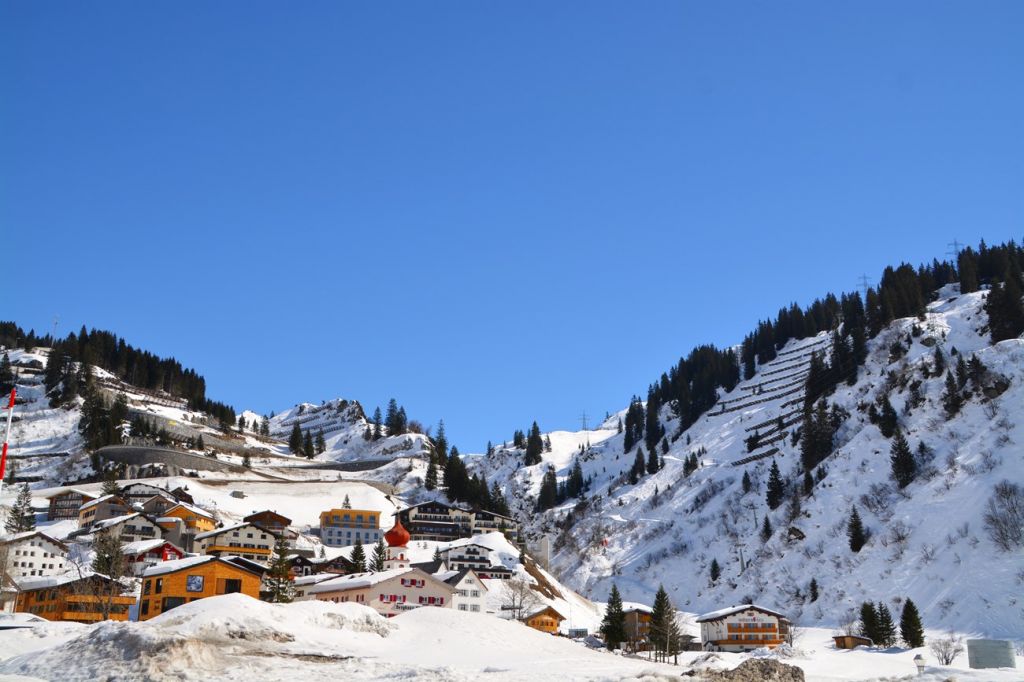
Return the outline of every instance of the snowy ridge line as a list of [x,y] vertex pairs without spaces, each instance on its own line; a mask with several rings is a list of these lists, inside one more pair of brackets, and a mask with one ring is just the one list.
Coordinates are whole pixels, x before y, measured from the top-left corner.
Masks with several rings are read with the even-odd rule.
[[741,390],[749,392],[752,395],[756,395],[756,391],[763,388],[768,385],[791,379],[797,377],[804,380],[809,374],[809,369],[802,369],[790,374],[765,381],[749,386],[743,387]]
[[[713,413],[706,413],[710,416],[718,416],[750,407],[767,402],[776,400],[780,398],[800,392],[804,390],[803,385],[789,391],[758,400],[752,401]],[[794,403],[783,403],[783,408]],[[796,402],[802,401],[802,398]]]
[[821,339],[809,344],[791,350],[778,352],[776,356],[780,357],[800,353],[820,345],[829,343],[830,340],[827,336]]
[[[764,427],[769,426],[777,422],[780,416],[759,423],[745,429],[746,432],[757,430]],[[780,415],[784,420],[788,420],[791,417],[798,414],[802,414],[802,410],[794,410],[784,415]]]
[[773,448],[767,451],[738,460],[731,462],[731,466],[741,466],[756,461],[772,456],[773,456],[779,452],[779,448]]

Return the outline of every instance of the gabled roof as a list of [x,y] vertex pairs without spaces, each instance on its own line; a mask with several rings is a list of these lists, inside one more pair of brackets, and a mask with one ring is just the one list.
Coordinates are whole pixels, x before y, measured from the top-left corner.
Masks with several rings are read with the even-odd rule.
[[704,614],[697,618],[696,622],[704,622],[716,620],[747,610],[755,610],[781,618],[785,618],[785,614],[750,603],[726,608]]
[[163,512],[165,517],[172,511],[176,509],[181,508],[196,515],[202,516],[211,520],[215,520],[211,513],[201,508],[186,502],[179,501]]
[[264,515],[268,515],[279,518],[285,522],[284,525],[290,525],[292,520],[282,514],[269,510],[263,510],[261,511],[255,512],[243,518],[243,521],[252,521],[256,517]]
[[92,500],[81,505],[79,509],[81,511],[105,502],[117,503],[123,506],[127,507],[127,502],[120,497],[120,495],[114,494],[110,494]]
[[545,613],[545,612],[549,612],[561,622],[567,619],[561,614],[557,610],[550,606],[546,606],[533,612],[522,619],[524,620],[528,620],[535,617]]
[[96,494],[87,492],[77,488],[71,487],[61,488],[58,492],[50,494],[43,499],[49,499],[69,493],[75,493],[94,500],[97,496]]
[[162,495],[170,496],[169,490],[167,491],[154,485],[138,481],[125,485],[121,489],[122,494],[131,489],[137,487],[141,487],[145,489],[155,490]]
[[414,563],[410,564],[412,568],[416,568],[429,574],[433,575],[444,569],[446,570],[446,565],[443,560],[431,560],[433,561]]
[[29,539],[36,536],[39,536],[63,549],[64,551],[68,551],[68,546],[64,543],[40,531],[26,531],[19,533],[0,537],[0,545],[5,545]]
[[192,568],[212,562],[219,562],[230,565],[241,570],[259,575],[260,571],[254,569],[229,560],[237,557],[221,557],[206,555],[202,556],[188,557],[178,560],[161,562],[149,568],[144,572],[143,577],[149,577],[171,573]]
[[310,591],[312,593],[344,591],[369,587],[391,579],[410,574],[421,576],[454,592],[454,588],[432,576],[418,569],[412,568],[402,568],[376,572],[370,572],[336,576],[333,580],[325,581],[314,586]]
[[476,579],[479,584],[484,590],[488,590],[479,576],[473,569],[463,569],[458,571],[451,571],[434,576],[454,587],[458,585],[464,580],[467,575],[472,574]]
[[118,525],[138,516],[142,515],[137,512],[114,517],[97,522],[91,527],[95,531],[103,530]]
[[214,529],[214,530],[201,533],[195,535],[195,540],[206,539],[204,538],[215,536],[225,532],[229,532],[250,526],[270,535],[276,537],[278,535],[258,524],[250,522],[244,522],[246,523],[237,524]]
[[167,540],[160,538],[142,540],[133,542],[123,545],[123,554],[128,555],[141,554],[146,553],[164,545],[170,545],[184,554],[183,550]]

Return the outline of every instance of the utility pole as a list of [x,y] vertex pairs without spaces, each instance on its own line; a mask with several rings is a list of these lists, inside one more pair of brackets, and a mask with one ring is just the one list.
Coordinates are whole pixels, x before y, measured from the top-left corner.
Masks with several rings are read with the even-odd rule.
[[859,278],[859,283],[862,290],[865,301],[867,297],[867,291],[869,287],[868,279],[866,275],[862,274]]

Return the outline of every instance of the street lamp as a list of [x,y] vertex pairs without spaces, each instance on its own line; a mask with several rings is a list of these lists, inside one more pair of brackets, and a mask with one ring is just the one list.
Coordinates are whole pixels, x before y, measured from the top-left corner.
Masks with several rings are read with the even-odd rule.
[[925,666],[925,659],[921,654],[917,654],[913,660],[917,668],[919,676],[923,674]]

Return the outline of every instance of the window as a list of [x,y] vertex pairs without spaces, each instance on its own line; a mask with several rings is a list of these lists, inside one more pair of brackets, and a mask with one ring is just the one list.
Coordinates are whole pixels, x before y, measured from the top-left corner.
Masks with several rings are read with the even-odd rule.
[[183,598],[179,597],[164,597],[162,601],[162,610],[165,611],[172,609],[185,603],[187,601]]
[[141,607],[141,615],[148,615],[149,611],[149,600],[143,600]]
[[162,582],[163,584],[162,578],[158,578],[156,579],[155,588],[155,593],[158,594],[162,593]]
[[239,579],[226,579],[224,582],[224,590],[223,594],[228,594],[241,592],[242,586],[242,581]]

